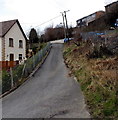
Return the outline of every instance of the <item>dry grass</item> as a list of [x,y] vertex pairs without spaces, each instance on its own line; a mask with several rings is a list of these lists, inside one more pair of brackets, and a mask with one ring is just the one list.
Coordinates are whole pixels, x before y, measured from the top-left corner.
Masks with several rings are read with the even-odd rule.
[[91,59],[88,60],[86,57],[86,54],[91,50],[91,46],[87,46],[87,44],[83,44],[79,47],[78,47],[71,43],[72,44],[65,44],[64,51],[64,56],[66,65],[70,68],[71,71],[70,74],[74,74],[74,76],[76,76],[81,85],[81,89],[82,89],[85,95],[86,102],[88,105],[89,110],[93,117],[104,118],[104,117],[113,118],[118,118],[118,100],[117,95],[118,89],[117,85],[118,81],[118,57],[116,56],[109,57],[105,58]]

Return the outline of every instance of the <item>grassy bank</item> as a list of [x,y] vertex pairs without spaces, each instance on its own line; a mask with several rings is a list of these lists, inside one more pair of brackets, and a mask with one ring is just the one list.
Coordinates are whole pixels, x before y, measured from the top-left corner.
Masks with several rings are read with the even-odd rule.
[[63,53],[66,65],[71,69],[70,75],[75,75],[77,79],[81,86],[81,88],[85,96],[86,103],[91,114],[94,118],[112,118],[117,119],[118,117],[118,105],[117,92],[118,72],[118,57],[116,56],[109,57],[105,57],[105,56],[101,58],[88,59],[86,56],[88,51],[90,48],[90,46],[86,44],[85,43],[80,45],[79,47],[72,43],[66,43],[64,46],[64,48]]

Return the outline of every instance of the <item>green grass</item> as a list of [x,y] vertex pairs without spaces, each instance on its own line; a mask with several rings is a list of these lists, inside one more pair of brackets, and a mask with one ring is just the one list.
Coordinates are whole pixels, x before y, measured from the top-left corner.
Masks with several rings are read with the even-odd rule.
[[68,50],[64,51],[63,55],[64,53],[64,56],[66,56],[71,52],[71,48],[67,48],[67,49]]
[[[95,64],[91,63],[84,58],[82,57],[84,56],[79,56],[77,57],[73,51],[75,49],[79,49],[72,45],[73,44],[69,45],[65,44],[64,49],[64,55],[65,61],[69,66],[70,67],[72,72],[77,79],[81,86],[81,88],[85,96],[85,100],[92,116],[92,117],[97,118],[105,118],[105,120],[110,118],[114,118],[114,119],[118,118],[118,100],[116,95],[116,91],[108,89],[110,88],[108,87],[103,87],[102,84],[98,84],[98,82],[100,78],[96,75],[97,73],[90,67]],[[77,66],[81,66],[79,67],[77,69]],[[91,74],[94,73],[95,73],[95,75]],[[75,55],[76,57],[73,56]],[[70,62],[67,62],[68,61]]]

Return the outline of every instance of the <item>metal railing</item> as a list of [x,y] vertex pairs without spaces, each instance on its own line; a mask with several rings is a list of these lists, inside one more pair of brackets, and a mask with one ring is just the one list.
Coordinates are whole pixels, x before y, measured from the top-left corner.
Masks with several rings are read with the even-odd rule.
[[50,43],[46,43],[48,44],[42,49],[30,58],[27,59],[24,64],[18,65],[14,67],[7,70],[3,70],[1,75],[3,76],[1,78],[3,79],[0,79],[0,93],[4,93],[9,90],[18,86],[23,83],[25,78],[29,76],[36,67],[37,65],[41,63],[41,62],[45,56],[49,51],[51,47],[51,44]]
[[[118,54],[118,33],[116,33],[116,36],[108,36],[108,32],[109,33],[113,31],[104,31],[103,33],[93,32],[81,33],[83,40],[85,41],[89,40],[87,41],[91,41],[91,43],[95,44],[93,45],[98,45],[99,46],[103,44],[105,44],[109,50],[113,52],[114,54]],[[99,35],[99,34],[103,34],[104,35]]]

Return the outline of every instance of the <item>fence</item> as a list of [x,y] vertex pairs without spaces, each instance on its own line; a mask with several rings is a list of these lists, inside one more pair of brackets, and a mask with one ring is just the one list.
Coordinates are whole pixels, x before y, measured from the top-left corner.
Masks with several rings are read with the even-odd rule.
[[101,33],[95,32],[93,32],[81,33],[83,40],[85,41],[89,40],[90,41],[94,44],[99,46],[103,44],[105,44],[109,50],[113,52],[114,54],[118,54],[118,32],[114,33],[117,35],[113,36],[109,36],[108,34],[112,34],[112,31],[105,31]]
[[0,61],[0,70],[5,69],[10,69],[8,68],[13,67],[17,65],[18,63],[18,61]]
[[0,93],[3,93],[11,89],[12,88],[16,87],[23,83],[24,79],[24,78],[28,77],[35,68],[42,60],[44,57],[49,51],[51,47],[50,43],[46,43],[48,44],[41,50],[26,61],[25,62],[24,64],[18,65],[12,68],[11,68],[8,70],[7,71],[5,70],[2,71],[2,79],[0,81],[0,88],[3,88],[1,89],[0,90],[2,90]]

